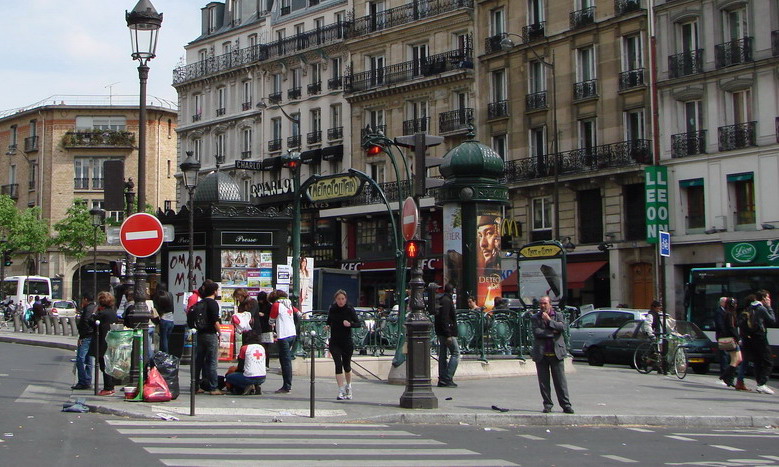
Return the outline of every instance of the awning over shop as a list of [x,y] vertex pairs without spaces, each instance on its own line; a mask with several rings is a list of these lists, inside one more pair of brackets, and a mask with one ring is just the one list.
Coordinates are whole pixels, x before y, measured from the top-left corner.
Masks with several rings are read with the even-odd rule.
[[727,181],[730,182],[735,182],[748,181],[753,179],[753,172],[747,172],[743,173],[733,174],[728,174],[727,177]]
[[681,189],[682,188],[697,187],[701,186],[700,187],[704,186],[704,182],[703,178],[698,178],[696,179],[681,180],[679,183]]
[[517,275],[516,271],[512,271],[510,275],[506,278],[502,280],[501,285],[502,293],[511,292],[517,292]]
[[322,153],[322,149],[315,149],[311,150],[303,151],[300,155],[301,161],[304,163],[312,163],[317,164],[321,161]]
[[341,161],[343,157],[343,145],[336,145],[334,146],[325,147],[321,149],[321,156],[323,160],[330,161]]
[[566,267],[567,275],[567,289],[580,289],[584,287],[584,283],[601,268],[608,263],[605,261],[593,261],[591,262],[569,263],[568,262]]

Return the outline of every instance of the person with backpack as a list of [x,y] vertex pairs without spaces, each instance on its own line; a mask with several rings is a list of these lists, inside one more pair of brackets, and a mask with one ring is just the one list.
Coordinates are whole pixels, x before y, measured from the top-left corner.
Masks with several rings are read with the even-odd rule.
[[438,338],[439,345],[438,354],[438,387],[447,387],[454,388],[458,385],[452,380],[457,369],[459,362],[460,352],[457,338],[458,332],[454,302],[452,296],[454,290],[452,284],[446,284],[444,288],[444,292],[439,299],[440,310],[435,318],[435,331]]
[[771,299],[770,294],[767,290],[761,289],[747,297],[748,306],[739,314],[739,330],[742,338],[744,350],[749,359],[753,362],[757,386],[755,390],[760,393],[769,394],[774,394],[773,390],[766,385],[773,366],[772,353],[767,338],[767,327],[774,325],[777,320],[771,307]]
[[295,323],[295,315],[299,316],[300,312],[297,308],[293,307],[288,297],[287,293],[281,290],[276,290],[269,295],[269,300],[272,304],[270,316],[270,325],[274,330],[278,347],[280,364],[283,378],[283,386],[275,392],[278,394],[285,394],[291,392],[292,378],[292,351],[297,335]]
[[200,290],[202,299],[193,305],[188,315],[188,326],[197,330],[196,346],[197,344],[195,364],[196,379],[200,382],[201,372],[203,380],[199,386],[198,393],[207,393],[213,395],[220,395],[224,394],[218,388],[218,382],[217,367],[219,350],[220,318],[220,309],[215,297],[219,287],[215,282],[205,282]]

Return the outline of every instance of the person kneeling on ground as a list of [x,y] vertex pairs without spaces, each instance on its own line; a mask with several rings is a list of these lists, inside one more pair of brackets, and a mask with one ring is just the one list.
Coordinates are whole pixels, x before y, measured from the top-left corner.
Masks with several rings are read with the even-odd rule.
[[260,343],[259,335],[254,331],[249,331],[243,334],[243,344],[239,352],[237,371],[229,374],[225,377],[225,381],[231,385],[234,394],[245,395],[261,394],[261,386],[266,377],[266,369],[265,362],[266,356],[264,347]]

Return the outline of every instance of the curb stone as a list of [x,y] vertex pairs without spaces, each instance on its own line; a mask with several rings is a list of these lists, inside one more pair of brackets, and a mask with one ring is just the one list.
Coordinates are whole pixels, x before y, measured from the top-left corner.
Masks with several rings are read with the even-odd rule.
[[56,342],[28,339],[21,337],[0,336],[0,342],[35,346],[75,351],[78,346],[74,343]]

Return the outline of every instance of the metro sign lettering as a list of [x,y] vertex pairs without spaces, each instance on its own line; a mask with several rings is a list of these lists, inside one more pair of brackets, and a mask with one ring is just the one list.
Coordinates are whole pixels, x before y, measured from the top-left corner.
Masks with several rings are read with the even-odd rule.
[[660,231],[669,231],[669,223],[668,188],[667,166],[651,166],[645,168],[645,192],[646,238],[647,243],[657,243]]

